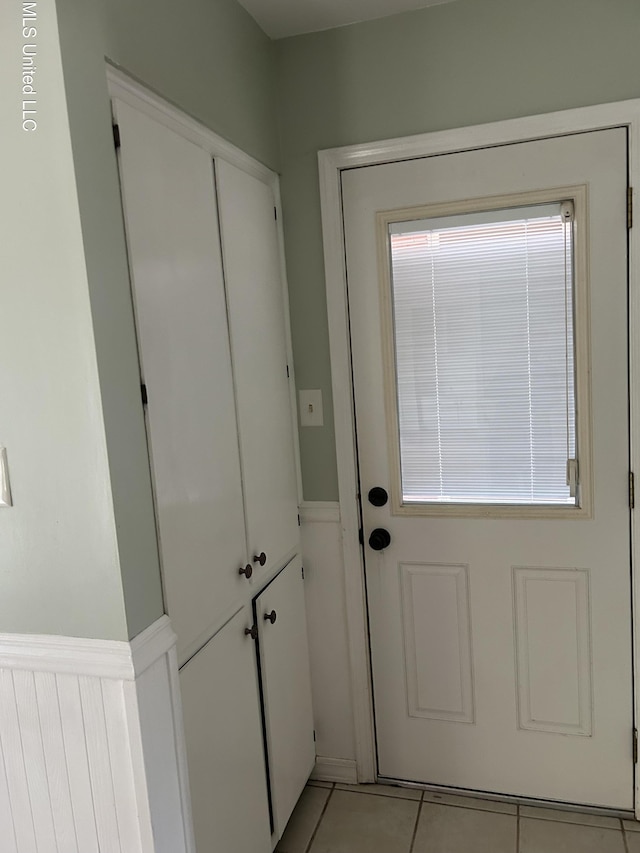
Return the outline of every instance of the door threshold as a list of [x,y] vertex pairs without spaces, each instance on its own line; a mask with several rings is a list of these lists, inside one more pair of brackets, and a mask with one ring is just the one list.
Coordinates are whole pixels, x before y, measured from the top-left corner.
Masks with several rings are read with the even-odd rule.
[[571,811],[586,814],[606,816],[635,820],[635,814],[632,808],[628,810],[560,801],[519,796],[446,786],[402,780],[378,775],[376,779],[377,783],[458,796],[534,807],[555,809],[561,811]]

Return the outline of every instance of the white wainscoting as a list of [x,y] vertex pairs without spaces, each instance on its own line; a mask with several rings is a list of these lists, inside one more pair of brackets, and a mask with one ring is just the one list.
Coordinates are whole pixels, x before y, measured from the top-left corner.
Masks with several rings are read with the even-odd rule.
[[186,773],[174,633],[165,615],[130,643],[50,636],[0,634],[0,836],[2,853],[194,853]]
[[356,759],[353,723],[352,684],[350,668],[339,504],[332,502],[304,502],[300,508],[303,564],[304,568],[313,702],[316,737],[317,760],[313,778],[330,781],[357,782]]

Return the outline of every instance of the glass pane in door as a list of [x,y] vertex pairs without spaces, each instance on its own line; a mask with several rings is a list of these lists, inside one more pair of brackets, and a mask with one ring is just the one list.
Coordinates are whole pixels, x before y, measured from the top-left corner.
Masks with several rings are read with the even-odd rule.
[[560,201],[556,203],[389,223],[388,227],[402,499],[403,504],[473,504],[577,506],[579,492],[577,488],[573,265],[573,204]]

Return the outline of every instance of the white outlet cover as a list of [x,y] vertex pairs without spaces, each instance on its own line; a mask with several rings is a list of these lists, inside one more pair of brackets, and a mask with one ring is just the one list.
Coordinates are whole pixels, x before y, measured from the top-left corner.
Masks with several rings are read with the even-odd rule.
[[0,507],[7,507],[12,506],[12,502],[9,481],[7,457],[6,448],[0,446]]
[[321,427],[324,425],[323,416],[322,393],[318,388],[314,390],[303,390],[299,391],[300,422],[301,427]]

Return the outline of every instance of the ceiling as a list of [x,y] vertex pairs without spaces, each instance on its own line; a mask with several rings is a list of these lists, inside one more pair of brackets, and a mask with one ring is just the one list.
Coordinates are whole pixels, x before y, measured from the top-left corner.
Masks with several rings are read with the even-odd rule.
[[337,27],[357,22],[379,18],[449,2],[454,0],[238,0],[252,16],[267,35],[274,39]]

